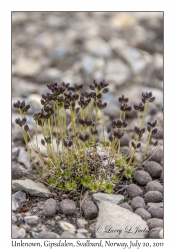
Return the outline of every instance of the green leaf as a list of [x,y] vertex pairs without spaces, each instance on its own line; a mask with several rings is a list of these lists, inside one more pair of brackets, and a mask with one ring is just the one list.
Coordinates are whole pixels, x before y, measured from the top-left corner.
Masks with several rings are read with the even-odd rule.
[[63,177],[67,179],[70,178],[70,171],[68,170],[64,170],[63,176],[65,176]]
[[65,182],[59,182],[57,185],[58,189],[61,190],[65,190],[64,183]]
[[91,192],[95,193],[96,192],[100,189],[101,182],[99,181],[97,181],[91,185],[90,188]]
[[71,191],[76,189],[76,185],[77,186],[75,181],[71,181],[73,182],[69,181],[65,183],[65,187],[66,189]]
[[131,180],[133,176],[134,172],[134,169],[131,167],[129,167],[126,169],[125,176],[128,180]]
[[113,176],[112,179],[113,182],[116,183],[118,182],[118,176]]

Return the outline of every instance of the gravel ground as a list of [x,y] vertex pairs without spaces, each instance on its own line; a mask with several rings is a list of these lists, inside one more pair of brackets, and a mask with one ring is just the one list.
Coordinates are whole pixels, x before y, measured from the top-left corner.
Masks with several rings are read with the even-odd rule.
[[[47,92],[46,83],[54,81],[84,84],[84,90],[95,80],[99,81],[103,79],[110,83],[110,92],[105,95],[108,104],[106,110],[106,118],[110,120],[118,118],[119,110],[118,97],[123,94],[130,99],[131,104],[138,104],[141,98],[141,91],[151,91],[156,98],[155,102],[149,106],[145,122],[157,120],[158,132],[150,142],[154,143],[157,139],[162,142],[155,154],[151,156],[152,152],[148,153],[149,160],[136,171],[132,181],[124,180],[115,187],[115,192],[112,196],[101,193],[94,195],[89,194],[82,204],[74,197],[58,192],[53,192],[37,183],[38,176],[26,153],[24,141],[18,127],[14,121],[19,115],[13,107],[12,110],[12,238],[128,238],[132,235],[125,232],[123,226],[130,225],[137,227],[134,221],[139,221],[139,226],[145,229],[144,233],[133,234],[137,238],[162,238],[163,218],[163,79],[163,14],[159,12],[21,12],[13,12],[12,17],[12,102],[23,99],[31,105],[31,113],[27,116],[29,127],[33,125],[32,114],[40,109],[40,95]],[[133,129],[137,122],[136,112],[132,111],[128,117],[128,130],[121,142],[122,150],[128,152],[131,139],[133,135]],[[117,225],[121,225],[122,231],[106,233],[109,223],[114,230]],[[96,232],[99,227],[105,229],[100,232]],[[140,160],[140,153],[135,156]],[[118,224],[115,224],[117,218]]]

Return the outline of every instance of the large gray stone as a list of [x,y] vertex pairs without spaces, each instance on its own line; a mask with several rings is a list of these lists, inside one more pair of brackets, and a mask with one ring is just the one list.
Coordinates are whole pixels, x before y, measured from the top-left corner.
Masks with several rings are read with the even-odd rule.
[[27,192],[32,195],[42,197],[47,197],[45,198],[49,197],[51,193],[50,193],[49,189],[45,187],[45,185],[41,183],[35,182],[29,179],[24,179],[26,180],[12,180],[12,185],[15,189],[19,190],[23,190]]
[[94,201],[97,205],[99,208],[100,203],[103,201],[108,201],[115,204],[119,204],[124,201],[124,196],[119,194],[119,195],[112,194],[102,193],[98,192],[100,193],[94,193],[93,196]]
[[[148,234],[148,227],[145,221],[138,215],[132,212],[131,212],[127,209],[123,208],[120,206],[107,201],[104,201],[100,204],[99,209],[99,215],[97,221],[95,235],[96,233],[96,238],[145,238]],[[140,231],[139,233],[139,230],[143,230],[142,232]],[[136,230],[139,229],[138,231]]]

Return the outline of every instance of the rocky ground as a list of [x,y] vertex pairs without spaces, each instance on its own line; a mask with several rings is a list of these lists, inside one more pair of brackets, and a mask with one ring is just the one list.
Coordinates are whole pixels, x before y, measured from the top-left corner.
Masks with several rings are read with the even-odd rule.
[[[133,12],[128,13],[112,12],[27,12],[13,12],[12,17],[12,102],[23,99],[32,105],[27,119],[30,127],[34,124],[32,114],[40,110],[40,95],[47,92],[45,84],[52,81],[76,83],[84,83],[84,90],[94,79],[99,80],[105,79],[109,84],[110,92],[104,95],[108,105],[105,111],[107,120],[111,120],[119,117],[119,108],[118,97],[123,94],[130,99],[130,104],[138,104],[141,99],[141,92],[151,91],[156,98],[155,102],[150,104],[145,122],[157,120],[158,130],[151,143],[158,139],[160,144],[156,152],[152,156],[153,150],[148,153],[149,160],[140,166],[135,173],[132,181],[123,180],[120,184],[116,186],[114,194],[95,193],[85,196],[83,202],[62,192],[52,192],[43,184],[37,182],[38,176],[27,155],[23,138],[19,128],[14,121],[19,115],[13,107],[12,110],[12,238],[163,238],[163,216],[163,16],[161,12]],[[133,133],[133,129],[137,123],[136,112],[132,111],[127,117],[128,127],[127,132],[121,142],[121,151],[128,152]],[[136,158],[140,159],[142,153],[138,152]],[[146,141],[143,137],[143,146]]]

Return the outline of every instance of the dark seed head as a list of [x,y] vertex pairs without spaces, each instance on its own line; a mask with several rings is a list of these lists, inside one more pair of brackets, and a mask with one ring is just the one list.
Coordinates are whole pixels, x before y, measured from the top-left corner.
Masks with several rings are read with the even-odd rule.
[[45,146],[45,140],[43,139],[41,139],[41,144]]
[[107,131],[108,135],[111,131],[111,130],[108,126]]
[[150,133],[151,129],[151,127],[148,123],[147,125],[147,129]]
[[136,146],[134,142],[132,140],[131,144],[134,149],[136,149]]
[[102,92],[103,93],[107,93],[109,90],[109,88],[104,88]]
[[95,88],[95,86],[91,84],[90,83],[89,88],[92,90],[96,89]]
[[29,131],[29,127],[26,123],[24,126],[24,129],[26,132]]
[[134,105],[134,109],[137,110],[140,108],[136,105]]
[[22,123],[23,125],[26,124],[27,120],[25,116],[22,120]]
[[149,102],[154,102],[155,101],[155,97],[153,97],[149,99]]
[[113,137],[111,133],[109,136],[109,141],[112,142],[113,141]]
[[158,140],[156,140],[154,144],[154,146],[157,146],[158,142]]
[[152,134],[156,134],[158,130],[159,129],[155,128],[152,130]]

